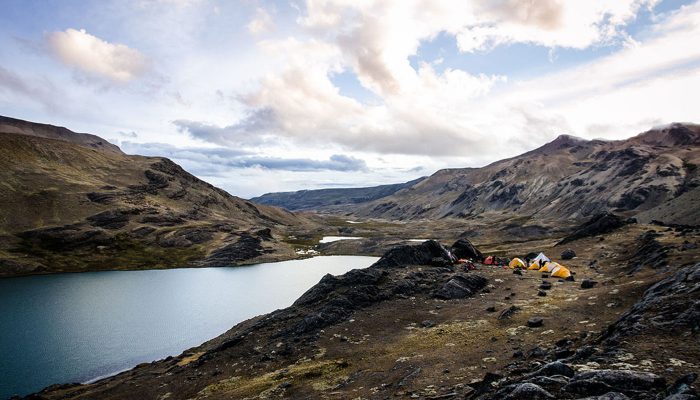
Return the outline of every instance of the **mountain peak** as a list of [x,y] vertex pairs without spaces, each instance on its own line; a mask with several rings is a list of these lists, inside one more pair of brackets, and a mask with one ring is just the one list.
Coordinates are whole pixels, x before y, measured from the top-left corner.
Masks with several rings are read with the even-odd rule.
[[649,145],[670,146],[679,146],[695,144],[700,144],[700,125],[696,124],[675,122],[669,124],[655,127],[633,138],[633,140]]

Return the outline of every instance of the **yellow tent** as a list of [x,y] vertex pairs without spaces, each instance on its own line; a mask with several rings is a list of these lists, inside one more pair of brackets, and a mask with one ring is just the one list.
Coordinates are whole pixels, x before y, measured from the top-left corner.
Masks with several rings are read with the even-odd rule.
[[518,268],[520,268],[525,269],[526,267],[525,263],[520,259],[518,258],[513,258],[509,264],[509,267],[513,269]]
[[561,265],[559,265],[551,271],[551,277],[556,277],[560,278],[565,279],[569,278],[571,275],[571,273],[569,269]]
[[540,266],[538,262],[532,262],[529,267],[528,270],[539,270],[540,268]]
[[538,270],[541,272],[550,272],[559,265],[555,262],[551,262],[551,261],[546,263]]

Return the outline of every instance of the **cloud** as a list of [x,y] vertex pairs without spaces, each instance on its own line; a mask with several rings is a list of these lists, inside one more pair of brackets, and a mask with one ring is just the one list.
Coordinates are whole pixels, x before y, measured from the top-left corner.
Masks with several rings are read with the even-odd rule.
[[87,33],[84,29],[78,30],[70,28],[66,30],[49,33],[46,37],[48,46],[53,55],[65,64],[83,73],[104,78],[116,83],[126,83],[139,77],[148,71],[150,64],[146,57],[137,50],[122,44],[113,44]]
[[248,23],[247,28],[251,34],[256,35],[271,31],[274,27],[274,23],[272,17],[264,8],[258,7],[252,20]]
[[123,131],[119,131],[118,134],[122,137],[127,138],[131,138],[131,139],[139,137],[137,133],[133,131],[127,132]]
[[181,148],[161,143],[138,143],[126,141],[121,143],[122,150],[129,154],[135,154],[167,157],[181,162],[192,169],[195,174],[208,175],[219,175],[231,173],[231,169],[261,168],[270,170],[301,171],[339,171],[343,172],[360,171],[369,171],[365,161],[351,156],[339,154],[332,155],[326,160],[318,160],[302,158],[263,157],[247,151],[219,147],[215,148],[193,147]]
[[10,94],[15,94],[29,100],[37,102],[50,110],[56,110],[59,106],[57,100],[63,97],[50,82],[45,79],[33,79],[31,81],[1,66],[0,67],[0,93],[4,92]]
[[254,110],[248,115],[237,123],[229,126],[221,127],[197,121],[183,120],[176,120],[172,123],[177,127],[179,131],[184,132],[195,138],[208,142],[224,146],[249,146],[259,145],[265,142],[268,137],[273,134],[277,127],[275,115],[273,110],[269,108]]

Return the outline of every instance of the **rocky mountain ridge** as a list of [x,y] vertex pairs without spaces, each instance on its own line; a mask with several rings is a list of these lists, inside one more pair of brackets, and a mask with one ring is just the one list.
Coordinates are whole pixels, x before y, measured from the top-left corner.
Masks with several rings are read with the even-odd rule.
[[[495,216],[517,220],[520,225],[526,222],[584,220],[598,213],[609,211],[637,217],[646,222],[658,220],[666,223],[700,225],[700,175],[697,166],[700,161],[700,126],[692,124],[672,124],[665,127],[650,130],[629,139],[615,141],[589,140],[563,135],[535,150],[479,168],[457,168],[441,170],[423,180],[390,195],[371,201],[348,205],[341,210],[326,204],[317,208],[360,217],[406,220],[453,218],[460,219],[488,218]],[[278,205],[284,206],[283,196],[278,196]]]
[[294,257],[293,249],[282,240],[295,229],[311,230],[317,225],[309,219],[278,208],[255,204],[233,196],[191,175],[168,158],[125,155],[119,148],[96,136],[76,133],[64,128],[1,117],[0,122],[0,180],[3,186],[0,196],[0,276],[100,269],[128,269],[224,265]]

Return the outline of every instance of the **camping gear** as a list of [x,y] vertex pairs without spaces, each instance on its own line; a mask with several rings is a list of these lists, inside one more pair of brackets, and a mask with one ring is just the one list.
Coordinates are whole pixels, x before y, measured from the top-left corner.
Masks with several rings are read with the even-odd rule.
[[532,261],[528,269],[529,270],[539,270],[541,268],[537,261]]
[[567,279],[571,277],[571,273],[569,269],[561,265],[556,266],[551,272],[551,277],[557,277],[563,279]]
[[525,264],[522,260],[518,258],[514,258],[514,259],[510,261],[509,266],[510,268],[514,269],[518,268],[522,269],[526,269],[527,268]]
[[494,260],[495,261],[493,256],[487,256],[484,262],[485,265],[490,265],[495,264]]
[[560,265],[559,264],[555,262],[553,262],[549,261],[551,262],[547,262],[538,270],[541,272],[549,272],[551,273],[553,269]]
[[538,263],[541,259],[543,262],[547,262],[551,261],[544,253],[540,252],[532,261],[532,262],[536,262]]

